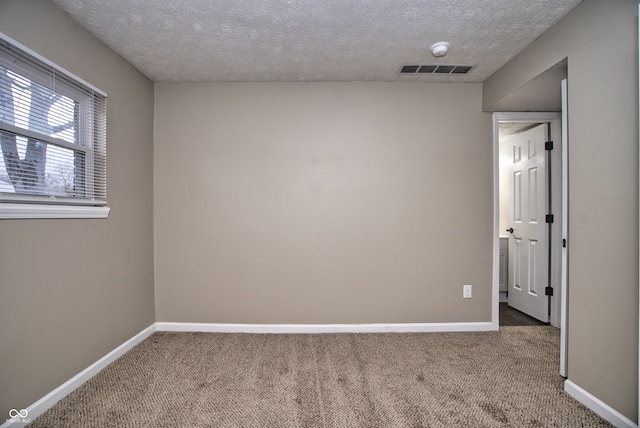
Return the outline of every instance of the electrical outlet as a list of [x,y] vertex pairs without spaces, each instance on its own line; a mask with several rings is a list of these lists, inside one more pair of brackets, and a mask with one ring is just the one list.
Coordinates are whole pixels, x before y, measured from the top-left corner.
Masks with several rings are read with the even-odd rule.
[[463,285],[463,298],[468,299],[472,298],[472,285]]

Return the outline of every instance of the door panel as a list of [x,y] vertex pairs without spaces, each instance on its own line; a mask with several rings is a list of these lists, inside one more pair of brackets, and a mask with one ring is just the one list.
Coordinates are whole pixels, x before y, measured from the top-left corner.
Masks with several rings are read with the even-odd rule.
[[522,182],[522,171],[516,171],[513,173],[514,177],[514,187],[512,192],[513,216],[512,223],[515,222],[522,223],[522,200],[521,196]]
[[508,304],[521,311],[544,322],[548,322],[548,298],[544,292],[548,275],[548,256],[547,227],[545,222],[547,174],[545,168],[545,154],[544,145],[547,135],[547,124],[541,124],[529,130],[510,136],[512,158],[509,166],[510,226],[513,230],[509,239],[509,263],[510,263]]
[[528,287],[528,293],[533,296],[538,296],[538,290],[537,288],[539,283],[537,273],[539,255],[538,252],[539,248],[536,240],[529,240],[528,267],[529,276]]

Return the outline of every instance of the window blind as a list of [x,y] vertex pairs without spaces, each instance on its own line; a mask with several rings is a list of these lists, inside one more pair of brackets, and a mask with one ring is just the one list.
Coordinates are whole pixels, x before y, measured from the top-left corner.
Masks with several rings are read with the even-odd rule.
[[106,119],[107,97],[104,93],[36,54],[0,36],[0,150],[0,202],[9,202],[105,205],[107,200],[106,177]]

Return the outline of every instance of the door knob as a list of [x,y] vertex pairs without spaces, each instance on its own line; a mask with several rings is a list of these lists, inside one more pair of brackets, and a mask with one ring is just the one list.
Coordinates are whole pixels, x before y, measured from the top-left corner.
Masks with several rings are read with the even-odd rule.
[[512,233],[514,232],[514,229],[512,228],[508,228],[510,229],[506,229],[507,232]]

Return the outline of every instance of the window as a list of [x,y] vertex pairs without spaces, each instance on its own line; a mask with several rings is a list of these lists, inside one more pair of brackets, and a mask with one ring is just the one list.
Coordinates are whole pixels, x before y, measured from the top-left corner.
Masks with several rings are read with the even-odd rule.
[[106,94],[1,34],[0,36],[0,218],[106,217],[108,213],[106,194]]

